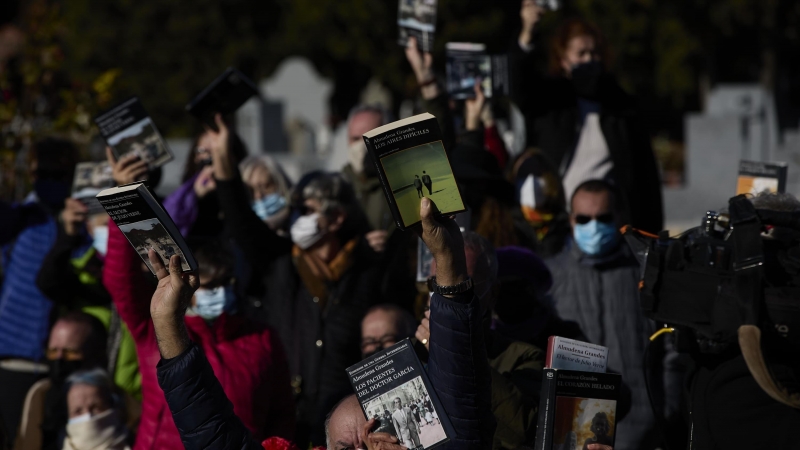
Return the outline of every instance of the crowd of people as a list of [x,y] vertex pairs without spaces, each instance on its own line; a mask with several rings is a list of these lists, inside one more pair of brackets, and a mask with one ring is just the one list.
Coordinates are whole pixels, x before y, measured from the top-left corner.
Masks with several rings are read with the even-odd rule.
[[[195,138],[179,188],[161,201],[191,248],[200,269],[182,274],[178,255],[165,260],[151,248],[147,256],[155,277],[109,216],[69,197],[78,151],[70,142],[52,137],[35,143],[28,161],[34,189],[23,203],[0,203],[0,242],[3,246],[0,337],[0,449],[87,449],[262,448],[282,439],[304,448],[391,450],[419,446],[417,433],[447,416],[455,432],[444,449],[534,449],[548,336],[573,338],[608,347],[608,370],[623,375],[613,434],[615,449],[685,448],[691,441],[711,443],[706,448],[792,448],[794,440],[787,432],[800,423],[798,411],[745,384],[747,403],[717,410],[713,399],[687,396],[699,363],[676,351],[671,340],[649,341],[659,325],[645,316],[639,300],[641,265],[618,231],[626,223],[644,232],[659,233],[664,226],[659,171],[634,98],[623,90],[605,65],[607,49],[600,30],[581,18],[565,22],[553,36],[540,36],[536,26],[545,10],[533,0],[523,0],[520,13],[522,31],[509,50],[512,85],[511,101],[525,116],[526,151],[512,157],[499,135],[492,112],[498,109],[479,90],[463,103],[451,101],[437,80],[432,56],[421,51],[412,37],[405,52],[419,87],[419,108],[437,116],[456,178],[470,213],[467,224],[436,216],[428,174],[416,180],[422,224],[406,232],[396,229],[374,162],[361,136],[391,121],[389,113],[377,105],[358,105],[348,117],[348,164],[338,172],[314,171],[292,181],[274,158],[249,151],[222,116]],[[429,397],[411,398],[395,410],[362,410],[344,369],[406,338],[411,338],[444,410],[436,413]],[[106,155],[118,186],[142,180],[155,189],[162,174],[136,158],[116,159],[109,149]],[[417,249],[420,238],[434,257],[428,282],[417,281]],[[716,382],[712,376],[725,359],[706,369],[706,384],[737,382],[751,376],[745,369]],[[594,442],[582,448],[608,450],[610,445]],[[701,408],[707,421],[692,420],[692,413]],[[438,287],[450,287],[451,295],[440,295]]]

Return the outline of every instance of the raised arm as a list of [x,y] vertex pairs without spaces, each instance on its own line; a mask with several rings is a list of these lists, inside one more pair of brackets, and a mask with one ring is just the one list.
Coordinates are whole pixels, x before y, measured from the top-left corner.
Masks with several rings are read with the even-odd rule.
[[216,118],[218,132],[208,131],[213,141],[212,148],[213,168],[219,200],[228,232],[240,248],[251,265],[256,268],[269,263],[276,258],[291,251],[291,241],[279,236],[254,213],[247,200],[248,196],[240,174],[230,155],[229,136],[228,128],[218,114]]
[[[482,308],[472,289],[464,293],[448,296],[432,295],[430,315],[430,351],[428,370],[432,384],[455,430],[455,436],[444,448],[461,450],[466,449],[482,450],[491,447],[496,423],[491,411],[491,376],[484,342],[482,322]],[[456,286],[468,279],[463,239],[459,228],[453,219],[439,220],[434,218],[434,205],[429,199],[423,198],[421,206],[422,228],[421,236],[436,260],[436,283],[440,286]]]

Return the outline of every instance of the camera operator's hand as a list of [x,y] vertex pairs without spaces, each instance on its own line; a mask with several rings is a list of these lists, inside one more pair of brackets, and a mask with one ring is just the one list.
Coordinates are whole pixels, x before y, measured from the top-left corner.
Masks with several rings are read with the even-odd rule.
[[214,177],[214,170],[213,166],[206,166],[201,171],[194,183],[193,188],[195,193],[198,198],[204,198],[209,193],[216,189],[216,185]]
[[407,42],[407,46],[405,50],[406,57],[410,64],[414,72],[417,81],[421,88],[422,97],[426,100],[430,100],[436,98],[439,94],[438,87],[433,70],[433,58],[430,52],[421,52],[417,45],[417,41],[415,37],[410,37]]
[[523,0],[520,12],[520,15],[522,23],[522,29],[519,38],[519,45],[524,48],[530,45],[533,39],[533,35],[535,27],[546,10],[541,6],[538,5],[535,0]]
[[436,283],[441,286],[453,286],[465,281],[468,277],[463,237],[459,228],[454,219],[448,218],[435,218],[436,206],[429,198],[425,197],[420,201],[421,229],[420,236],[432,254],[436,264]]
[[475,97],[470,99],[465,99],[465,126],[467,131],[473,131],[479,129],[481,122],[481,118],[486,100],[481,84],[481,80],[477,79],[474,86]]
[[112,176],[115,182],[119,185],[127,185],[138,181],[142,181],[147,179],[148,166],[147,162],[142,160],[137,155],[129,154],[117,160],[111,148],[106,146],[106,154],[107,160],[112,169]]
[[185,312],[191,301],[192,296],[199,285],[199,279],[195,273],[183,273],[179,255],[173,255],[169,261],[169,269],[166,268],[160,257],[154,250],[150,249],[148,253],[149,260],[156,273],[158,280],[158,285],[151,299],[150,312],[153,321],[160,353],[164,359],[170,359],[180,355],[190,346],[190,340],[185,325],[184,318]]
[[75,236],[79,234],[85,225],[88,215],[88,208],[79,200],[71,198],[67,198],[65,201],[65,207],[61,214],[61,220],[65,233],[69,236]]
[[380,432],[373,433],[369,432],[374,428],[376,421],[373,417],[362,427],[360,438],[368,450],[408,450],[405,446],[400,445],[397,438],[388,433]]
[[212,156],[214,177],[218,180],[229,180],[233,178],[235,173],[234,167],[231,159],[229,142],[230,136],[229,131],[220,114],[215,114],[215,121],[218,131],[215,131],[207,127],[207,133],[210,138],[210,149]]

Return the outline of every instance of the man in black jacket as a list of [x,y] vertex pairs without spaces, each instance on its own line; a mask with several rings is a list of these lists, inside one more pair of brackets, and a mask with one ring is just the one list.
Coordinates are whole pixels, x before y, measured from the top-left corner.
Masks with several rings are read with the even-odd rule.
[[[458,293],[446,296],[434,295],[431,305],[431,335],[428,371],[434,388],[453,425],[455,434],[444,448],[463,450],[482,450],[490,447],[495,425],[490,410],[490,378],[482,332],[480,306],[474,296],[468,276],[461,233],[453,220],[434,220],[434,205],[429,199],[423,199],[421,208],[422,224],[422,237],[437,262],[437,284]],[[196,274],[183,274],[177,256],[169,260],[169,272],[155,252],[150,252],[149,257],[159,279],[158,287],[151,301],[151,313],[162,359],[158,366],[158,378],[186,448],[260,449],[236,415],[204,355],[189,339],[182,317],[199,283]],[[394,445],[397,441],[383,433],[365,433],[375,425],[374,418],[367,422],[352,395],[335,407],[331,418],[327,420],[330,450],[353,448],[374,448],[379,443]]]

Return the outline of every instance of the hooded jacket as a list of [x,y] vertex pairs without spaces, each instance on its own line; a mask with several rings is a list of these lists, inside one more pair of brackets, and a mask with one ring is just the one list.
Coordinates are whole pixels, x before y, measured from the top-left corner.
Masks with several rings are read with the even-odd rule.
[[[293,404],[286,359],[282,346],[275,332],[242,316],[223,314],[209,325],[200,316],[186,316],[185,321],[190,337],[205,354],[227,397],[231,400],[234,410],[251,433],[257,437],[278,436],[290,438],[294,430],[294,415],[285,413],[292,410]],[[136,343],[137,353],[142,374],[142,416],[134,449],[174,449],[182,446],[179,434],[156,377],[156,367],[160,357],[149,309],[153,289],[141,269],[141,260],[117,226],[110,222],[108,249],[103,275],[103,281],[121,317],[128,327]]]

